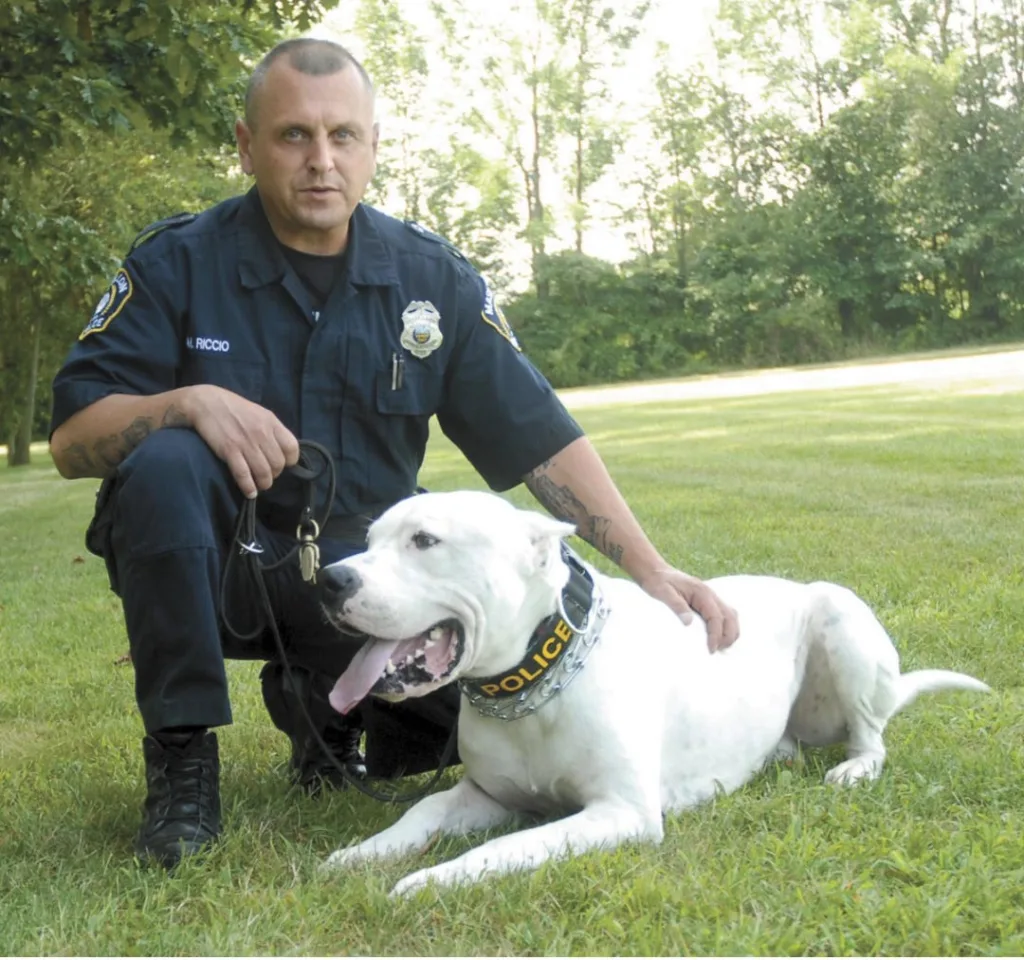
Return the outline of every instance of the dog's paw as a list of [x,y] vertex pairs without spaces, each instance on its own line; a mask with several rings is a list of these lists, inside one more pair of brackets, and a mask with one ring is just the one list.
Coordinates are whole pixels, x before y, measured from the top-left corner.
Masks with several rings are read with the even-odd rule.
[[866,755],[849,759],[839,764],[828,771],[825,776],[825,782],[847,786],[863,781],[875,780],[880,776],[884,760],[884,756]]
[[392,898],[409,896],[427,887],[432,878],[437,881],[433,868],[427,868],[415,872],[406,876],[395,885],[388,895]]
[[320,864],[318,869],[320,873],[330,873],[356,865],[372,858],[372,853],[366,850],[364,844],[356,844],[335,851],[324,861]]
[[470,882],[474,882],[480,879],[480,875],[466,871],[465,866],[455,859],[432,867],[422,869],[408,875],[398,882],[388,895],[394,897],[409,896],[429,886],[437,888],[447,888]]

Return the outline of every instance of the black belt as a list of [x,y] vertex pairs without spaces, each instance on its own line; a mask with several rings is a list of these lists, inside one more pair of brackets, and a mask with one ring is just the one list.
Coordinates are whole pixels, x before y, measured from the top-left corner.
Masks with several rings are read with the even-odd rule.
[[365,544],[367,530],[380,513],[355,516],[347,515],[333,515],[327,519],[321,532],[321,536],[330,539],[335,539],[352,543]]
[[[328,518],[319,533],[322,537],[361,545],[365,543],[367,531],[371,523],[385,511],[388,505],[383,505],[359,515],[333,515]],[[269,529],[290,535],[295,535],[295,509],[283,509],[275,505],[260,513],[259,519]]]

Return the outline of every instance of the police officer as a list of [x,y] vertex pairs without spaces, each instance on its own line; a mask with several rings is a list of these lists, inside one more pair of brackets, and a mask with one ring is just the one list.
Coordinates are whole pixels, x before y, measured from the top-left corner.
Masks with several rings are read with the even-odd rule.
[[360,203],[375,168],[378,138],[372,85],[362,66],[340,45],[303,38],[278,44],[253,71],[236,134],[242,168],[256,179],[253,190],[199,214],[162,221],[141,234],[55,379],[51,452],[63,477],[105,477],[86,542],[106,560],[112,586],[122,599],[143,723],[147,794],[135,852],[171,867],[221,833],[217,741],[210,729],[231,722],[224,657],[265,658],[263,691],[273,720],[292,740],[291,769],[298,782],[314,788],[326,762],[297,709],[300,702],[352,771],[363,772],[358,743],[365,725],[368,772],[385,777],[434,767],[458,707],[453,689],[394,706],[365,702],[355,722],[332,713],[325,696],[358,647],[325,625],[314,593],[293,563],[266,577],[271,604],[297,680],[287,683],[265,630],[246,642],[225,629],[224,617],[251,625],[258,606],[250,580],[231,577],[219,592],[236,518],[245,498],[257,498],[257,539],[268,564],[293,548],[304,486],[286,469],[299,460],[298,436],[321,443],[337,467],[337,490],[320,544],[323,564],[360,550],[367,523],[391,504],[414,493],[432,414],[493,490],[506,490],[523,480],[546,508],[567,520],[649,591],[688,619],[691,606],[708,621],[711,648],[730,643],[738,633],[735,617],[702,582],[670,567],[647,540],[582,431],[523,353],[485,282],[446,241]]

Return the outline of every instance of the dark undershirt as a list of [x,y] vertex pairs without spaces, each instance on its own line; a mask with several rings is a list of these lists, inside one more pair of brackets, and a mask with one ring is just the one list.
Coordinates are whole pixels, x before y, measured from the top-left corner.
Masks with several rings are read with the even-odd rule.
[[306,253],[281,245],[281,250],[313,300],[316,311],[322,308],[335,284],[343,279],[346,271],[346,257],[345,252],[335,255],[324,256]]

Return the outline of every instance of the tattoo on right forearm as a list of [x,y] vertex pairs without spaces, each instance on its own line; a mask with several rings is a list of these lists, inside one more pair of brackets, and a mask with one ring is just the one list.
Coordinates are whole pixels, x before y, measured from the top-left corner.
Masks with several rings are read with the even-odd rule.
[[119,434],[115,434],[98,438],[93,445],[94,462],[103,467],[107,471],[113,470],[124,458],[123,441]]
[[190,422],[187,416],[172,403],[167,408],[161,421],[160,427],[181,428],[190,426]]
[[[72,443],[63,450],[65,462],[72,476],[82,477],[98,475],[105,476],[110,474],[121,462],[154,431],[153,419],[149,417],[137,417],[120,432],[98,438],[93,442],[91,450],[83,443]],[[160,425],[177,425],[166,422]],[[166,413],[163,420],[169,419]]]
[[72,475],[86,477],[95,470],[95,465],[85,446],[79,443],[74,443],[67,446],[63,452],[65,461]]
[[121,434],[126,446],[125,455],[139,445],[154,429],[152,418],[137,417]]
[[153,430],[153,423],[151,418],[145,417],[138,417],[119,433],[97,439],[93,446],[98,463],[104,467],[108,472],[116,468]]

